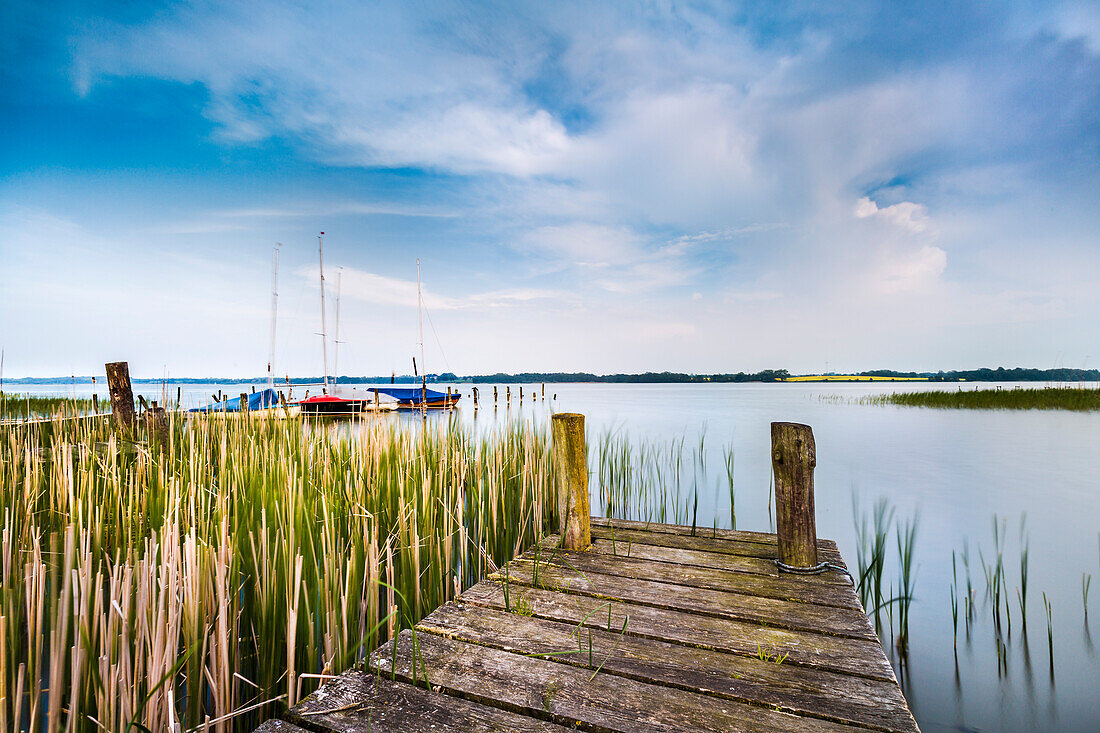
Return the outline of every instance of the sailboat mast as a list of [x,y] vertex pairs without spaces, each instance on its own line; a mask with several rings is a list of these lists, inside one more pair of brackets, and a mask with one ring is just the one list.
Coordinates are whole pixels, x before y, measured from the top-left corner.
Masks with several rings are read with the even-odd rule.
[[424,358],[424,350],[422,320],[422,298],[420,268],[420,261],[417,257],[417,277],[418,299],[418,325],[420,354],[421,358],[420,360],[422,383],[422,408],[426,410],[426,368]]
[[321,232],[318,239],[320,278],[321,309],[322,321],[322,338],[323,354],[324,376],[323,378],[324,390],[327,394],[328,380],[327,343],[327,337],[325,311],[324,278],[323,269],[323,251],[322,238],[325,232]]
[[338,385],[339,373],[338,367],[339,339],[339,324],[340,302],[342,271],[342,266],[338,271],[335,320],[334,332],[334,365],[333,370],[334,386]]
[[273,258],[272,297],[270,335],[270,346],[269,359],[267,365],[268,388],[273,388],[274,381],[273,370],[276,336],[278,285],[278,272],[279,258],[281,243],[277,243],[274,249]]

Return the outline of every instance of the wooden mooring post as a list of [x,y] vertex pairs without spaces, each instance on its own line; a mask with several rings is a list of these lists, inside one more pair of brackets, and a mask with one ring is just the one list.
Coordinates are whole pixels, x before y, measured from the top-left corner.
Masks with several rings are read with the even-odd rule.
[[552,452],[557,478],[557,490],[559,525],[563,548],[569,550],[585,550],[591,543],[587,455],[584,415],[571,413],[562,413],[552,416]]
[[117,427],[128,430],[134,427],[136,420],[132,387],[127,362],[112,362],[105,365],[114,421]]
[[813,476],[816,465],[816,449],[811,426],[796,423],[772,422],[771,427],[772,455],[774,478],[778,543],[778,564],[781,570],[816,570],[821,568],[818,561],[815,517]]
[[163,447],[167,445],[169,430],[167,416],[165,408],[159,406],[157,401],[153,400],[148,407],[143,413],[143,420],[148,438],[150,442],[156,441]]
[[248,394],[242,391],[239,398],[239,412],[247,412],[249,409]]

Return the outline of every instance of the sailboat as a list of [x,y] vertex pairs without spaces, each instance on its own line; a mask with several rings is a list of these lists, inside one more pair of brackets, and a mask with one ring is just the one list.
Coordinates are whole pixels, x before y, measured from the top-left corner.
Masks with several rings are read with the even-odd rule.
[[[373,400],[368,396],[355,396],[349,397],[338,395],[337,375],[330,386],[327,355],[327,331],[324,286],[325,282],[323,266],[323,231],[318,237],[321,304],[321,316],[324,375],[322,386],[322,394],[307,398],[296,403],[303,414],[313,416],[347,416],[372,411],[383,412],[397,409],[397,402],[382,402],[377,391],[373,394]],[[337,360],[339,340],[339,274],[338,287],[336,332],[335,347]]]
[[198,413],[224,417],[235,416],[271,417],[282,418],[296,417],[301,412],[297,404],[288,404],[274,388],[274,375],[273,370],[277,316],[279,255],[281,244],[276,243],[273,253],[272,295],[269,358],[267,364],[267,387],[260,391],[238,397],[231,399],[219,400],[215,399],[207,405],[190,409],[187,413]]
[[[457,391],[453,393],[449,390],[445,393],[434,390],[429,390],[426,386],[426,378],[423,337],[422,296],[420,269],[420,261],[418,257],[417,261],[418,323],[421,386],[417,388],[377,388],[376,391],[389,396],[396,400],[398,408],[407,410],[448,409],[456,407],[461,396]],[[416,371],[416,362],[414,357],[414,374]]]

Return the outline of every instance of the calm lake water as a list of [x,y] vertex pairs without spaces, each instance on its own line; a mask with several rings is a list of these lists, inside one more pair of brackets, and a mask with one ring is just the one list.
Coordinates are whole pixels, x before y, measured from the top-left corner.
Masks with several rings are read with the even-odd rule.
[[[547,420],[551,409],[586,414],[592,464],[597,460],[596,440],[607,431],[616,431],[637,446],[668,446],[682,438],[685,462],[691,466],[702,435],[705,472],[691,467],[681,475],[680,502],[699,489],[698,526],[732,525],[725,453],[734,452],[736,528],[770,531],[770,422],[795,421],[812,425],[817,445],[816,498],[818,535],[835,539],[853,571],[857,556],[853,496],[867,513],[878,498],[889,499],[901,521],[919,516],[915,558],[915,599],[911,608],[909,656],[903,667],[891,649],[907,698],[923,730],[1100,730],[1100,667],[1082,597],[1083,577],[1094,576],[1100,586],[1100,414],[1041,411],[974,411],[892,407],[858,404],[861,397],[897,390],[960,388],[955,384],[835,384],[653,385],[547,384],[545,401],[530,403],[531,385],[524,385],[524,404],[505,407],[503,385],[497,410],[492,407],[492,385],[479,385],[482,405],[475,418],[468,385],[456,386],[465,395],[457,418],[484,430],[509,419]],[[987,564],[994,558],[993,517],[1005,523],[1004,560],[1012,623],[1002,636],[1006,651],[999,655],[979,552]],[[968,631],[960,608],[956,651],[951,605],[952,551],[959,555],[969,546],[974,612]],[[1026,636],[1022,631],[1019,605],[1021,522],[1030,548]],[[92,386],[12,385],[17,392],[89,395]],[[199,404],[220,385],[183,385],[184,403]],[[1043,592],[1050,601],[1053,636],[1053,675],[1050,666]],[[893,577],[897,553],[892,529],[886,576]],[[601,508],[595,464],[592,482],[593,512]],[[159,398],[159,387],[135,384],[135,392]],[[960,590],[965,595],[966,575],[959,558],[957,567]],[[1100,618],[1100,587],[1091,595]],[[220,386],[231,395],[243,391],[239,385]]]

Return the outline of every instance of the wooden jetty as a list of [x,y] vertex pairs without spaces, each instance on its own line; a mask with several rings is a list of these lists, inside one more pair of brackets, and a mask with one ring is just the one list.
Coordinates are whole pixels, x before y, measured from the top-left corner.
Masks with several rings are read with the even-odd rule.
[[[268,721],[259,730],[268,733],[399,731],[764,731],[919,730],[851,583],[835,543],[812,536],[812,499],[813,439],[808,427],[775,424],[772,432],[778,496],[790,505],[777,508],[778,534],[692,528],[587,517],[587,475],[563,470],[559,498],[564,534],[551,536],[370,654],[367,670],[349,672],[327,682],[278,720]],[[554,460],[576,461],[570,441],[568,416],[554,416]],[[814,569],[818,574],[778,571],[777,559],[802,557],[792,571]],[[784,519],[784,512],[803,513],[799,520]]]

